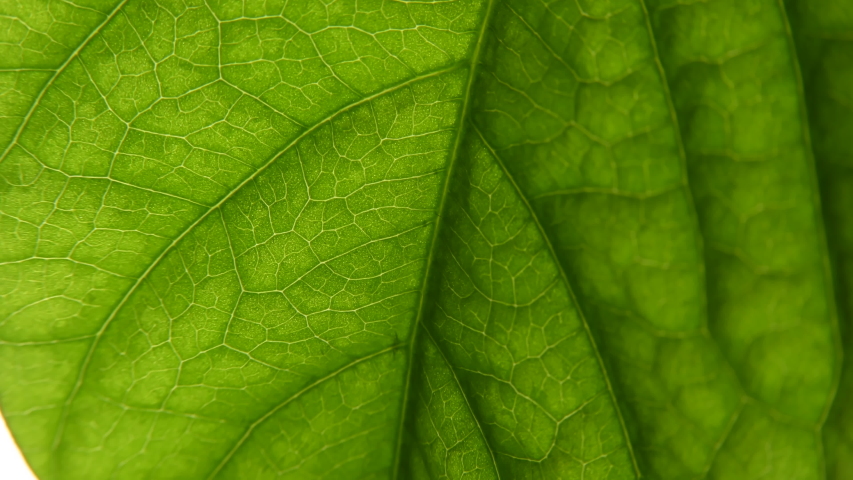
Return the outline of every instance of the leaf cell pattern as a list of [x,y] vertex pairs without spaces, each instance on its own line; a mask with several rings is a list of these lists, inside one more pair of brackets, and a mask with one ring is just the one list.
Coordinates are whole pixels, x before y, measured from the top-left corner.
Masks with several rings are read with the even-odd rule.
[[231,0],[0,1],[0,348],[0,407],[31,465],[41,478],[538,479],[840,479],[849,477],[851,368],[840,363],[853,307],[840,300],[850,285],[850,122],[853,13],[847,2],[574,0]]

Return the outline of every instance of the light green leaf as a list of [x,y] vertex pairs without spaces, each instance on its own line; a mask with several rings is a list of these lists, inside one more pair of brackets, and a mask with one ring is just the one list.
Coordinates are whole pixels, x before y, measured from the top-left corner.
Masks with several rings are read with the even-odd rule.
[[[598,0],[123,1],[70,4],[47,0],[32,7],[0,0],[0,99],[0,373],[0,406],[29,462],[41,478],[634,479],[798,479],[843,478],[844,430],[825,429],[830,463],[824,461],[823,430],[840,374],[841,349],[798,60],[783,5],[775,0],[685,2]],[[834,119],[845,92],[810,103],[818,157],[850,156],[821,118]],[[805,65],[824,74],[806,77],[810,93],[844,78],[835,58],[799,42]],[[830,199],[831,241],[844,262],[843,198],[851,189],[829,179]]]

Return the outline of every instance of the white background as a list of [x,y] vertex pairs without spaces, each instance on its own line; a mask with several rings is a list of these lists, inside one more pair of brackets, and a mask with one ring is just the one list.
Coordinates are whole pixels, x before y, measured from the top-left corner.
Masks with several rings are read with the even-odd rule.
[[1,414],[0,414],[0,480],[36,480],[21,454],[10,433]]

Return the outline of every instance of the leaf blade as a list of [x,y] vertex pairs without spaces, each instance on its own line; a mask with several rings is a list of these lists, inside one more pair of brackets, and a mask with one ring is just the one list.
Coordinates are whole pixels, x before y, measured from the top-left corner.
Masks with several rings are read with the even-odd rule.
[[846,355],[844,359],[839,388],[823,432],[826,444],[827,478],[843,478],[850,475],[853,470],[849,460],[853,445],[848,433],[850,429],[849,399],[852,393],[851,363],[849,353],[851,344],[850,323],[852,308],[849,295],[852,275],[850,270],[851,220],[847,207],[851,188],[850,163],[850,150],[843,136],[851,118],[848,101],[851,90],[844,83],[850,76],[847,59],[851,54],[851,33],[853,29],[853,16],[845,4],[838,2],[823,2],[817,5],[809,5],[802,2],[786,2],[802,64],[811,131],[820,182],[825,219],[833,263],[842,337]]
[[[828,263],[797,62],[784,10],[779,2],[756,2],[746,5],[723,2],[705,5],[676,6],[651,1],[663,62],[672,87],[685,142],[691,182],[706,243],[710,329],[740,382],[751,427],[740,416],[720,454],[720,465],[712,475],[752,475],[760,468],[772,469],[784,478],[796,472],[804,478],[823,478],[822,441],[818,433],[834,390],[834,378],[840,353],[837,337],[834,299],[827,268]],[[790,452],[784,459],[762,458],[756,450],[751,463],[733,459],[749,457],[751,437],[777,435],[777,448]],[[729,26],[713,19],[741,7],[744,13]],[[674,21],[681,22],[682,29],[670,28]],[[766,365],[790,365],[777,370]],[[756,87],[767,94],[756,96]]]
[[[769,474],[816,478],[821,469],[819,428],[832,393],[832,305],[814,188],[803,181],[809,172],[808,137],[779,134],[805,128],[797,90],[796,60],[780,5],[769,0],[681,5],[626,0],[609,3],[458,0],[415,2],[368,2],[122,3],[95,32],[83,28],[101,17],[87,12],[55,70],[10,68],[10,79],[42,78],[50,84],[19,87],[7,123],[17,129],[0,164],[3,249],[0,258],[0,402],[31,461],[45,478],[109,477],[466,478],[701,478]],[[765,205],[787,187],[793,207],[747,231],[741,256],[722,247],[735,222],[713,216],[722,208]],[[721,143],[791,164],[708,162],[707,148]],[[695,113],[708,104],[730,108],[742,128],[721,132]],[[803,327],[772,350],[751,345],[774,335],[780,318]],[[742,280],[753,263],[776,276],[756,294]],[[694,75],[723,51],[719,77]],[[730,36],[715,20],[729,15],[743,26]],[[773,68],[742,62],[755,52]],[[776,130],[743,119],[775,119]],[[741,95],[732,105],[720,84]],[[775,141],[787,151],[766,151]]]

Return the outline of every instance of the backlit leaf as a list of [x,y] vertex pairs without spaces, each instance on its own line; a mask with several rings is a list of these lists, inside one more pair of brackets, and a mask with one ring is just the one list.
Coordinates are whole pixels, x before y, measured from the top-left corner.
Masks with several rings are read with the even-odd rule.
[[0,0],[0,408],[30,464],[42,479],[744,479],[843,479],[852,471],[851,374],[841,372],[844,325],[850,284],[853,129],[853,12],[845,0],[781,1],[503,0],[90,0],[79,2]]

